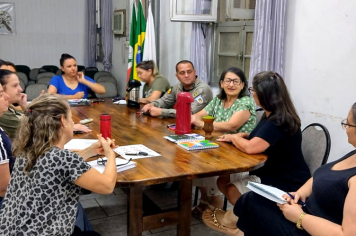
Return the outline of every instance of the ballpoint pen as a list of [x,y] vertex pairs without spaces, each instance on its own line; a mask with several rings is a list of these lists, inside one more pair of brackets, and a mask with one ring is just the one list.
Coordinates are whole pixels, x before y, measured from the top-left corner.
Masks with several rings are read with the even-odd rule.
[[[302,201],[300,199],[298,200],[298,204],[299,204],[304,207],[305,205],[306,207],[306,203]],[[294,201],[294,196],[288,192],[285,192],[291,197]]]
[[128,155],[131,156],[129,155],[134,156],[146,156],[149,154],[145,152],[141,152],[140,150],[140,152],[126,153],[124,154],[126,155]]

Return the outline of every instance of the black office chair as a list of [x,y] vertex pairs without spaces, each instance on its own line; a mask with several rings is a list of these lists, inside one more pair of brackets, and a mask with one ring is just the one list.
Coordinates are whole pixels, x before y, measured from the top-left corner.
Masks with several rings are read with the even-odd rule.
[[94,67],[86,67],[84,72],[85,76],[87,76],[94,80],[94,77],[97,72],[98,72],[98,68]]
[[56,73],[57,72],[59,68],[57,66],[53,65],[46,65],[42,66],[39,70],[39,73],[50,72],[54,73],[55,75]]
[[21,72],[25,74],[29,80],[29,76],[31,69],[26,65],[16,65],[15,68],[17,72]]
[[318,123],[312,123],[303,129],[302,134],[302,152],[305,160],[309,168],[312,176],[316,169],[327,162],[329,156],[331,144],[331,140],[330,135],[326,127]]

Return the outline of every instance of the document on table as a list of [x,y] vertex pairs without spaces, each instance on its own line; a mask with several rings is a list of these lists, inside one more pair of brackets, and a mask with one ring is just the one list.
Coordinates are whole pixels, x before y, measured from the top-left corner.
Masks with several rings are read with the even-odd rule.
[[[138,145],[134,145],[120,146],[113,150],[127,160],[131,158],[133,159],[137,159],[149,157],[154,157],[161,156],[160,154],[152,150],[141,144],[136,144]],[[137,153],[143,153],[147,153],[147,155],[140,155]],[[138,154],[136,155],[132,155],[133,154],[131,153],[136,153]],[[130,155],[125,155],[128,153],[132,154]]]
[[[136,167],[136,165],[137,163],[133,161],[128,162],[127,160],[117,158],[115,159],[117,167],[117,172],[122,172],[122,171]],[[89,166],[90,165],[101,173],[103,173],[105,169],[105,165],[99,164],[98,165],[97,160],[96,160],[88,162]],[[105,157],[101,158],[104,160],[107,160],[107,158]]]
[[64,145],[64,149],[75,150],[82,150],[90,146],[94,143],[98,141],[97,139],[72,139]]

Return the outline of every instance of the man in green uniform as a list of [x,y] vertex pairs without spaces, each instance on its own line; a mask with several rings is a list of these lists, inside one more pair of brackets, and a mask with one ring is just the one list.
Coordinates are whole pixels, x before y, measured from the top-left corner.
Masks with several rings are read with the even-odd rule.
[[180,92],[188,92],[194,97],[194,101],[191,105],[191,113],[194,114],[201,110],[212,100],[213,96],[212,92],[209,86],[203,82],[196,76],[196,72],[193,65],[189,60],[183,60],[178,62],[176,66],[176,77],[180,82],[172,87],[167,91],[163,97],[146,105],[142,109],[142,111],[148,113],[152,116],[160,116],[164,118],[176,118],[176,110],[172,107],[176,104],[177,97]]

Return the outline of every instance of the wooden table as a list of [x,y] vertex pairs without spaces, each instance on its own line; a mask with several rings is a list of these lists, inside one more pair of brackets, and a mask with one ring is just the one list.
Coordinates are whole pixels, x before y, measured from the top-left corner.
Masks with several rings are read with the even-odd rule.
[[[163,119],[137,114],[140,110],[137,108],[129,108],[124,105],[115,105],[109,99],[94,106],[72,107],[73,120],[77,122],[82,119],[89,118],[95,119],[89,125],[93,132],[89,134],[76,135],[75,138],[95,138],[97,133],[100,131],[99,121],[100,114],[105,113],[111,114],[112,118],[112,136],[120,146],[138,144],[142,144],[162,155],[159,157],[136,159],[137,167],[123,172],[119,172],[117,176],[117,186],[123,188],[127,188],[128,196],[128,235],[133,236],[142,235],[142,231],[162,227],[168,225],[177,224],[177,235],[185,236],[190,235],[192,188],[192,179],[248,171],[256,169],[262,166],[266,160],[265,154],[249,155],[241,152],[229,143],[219,142],[220,147],[215,149],[188,151],[163,138],[166,135],[175,133],[167,128],[167,124],[175,123],[175,119]],[[143,212],[143,189],[145,186],[174,181],[179,181],[179,186],[178,209],[153,215]],[[193,130],[193,132],[204,135],[203,130]],[[213,133],[213,140],[217,138],[217,133]]]

